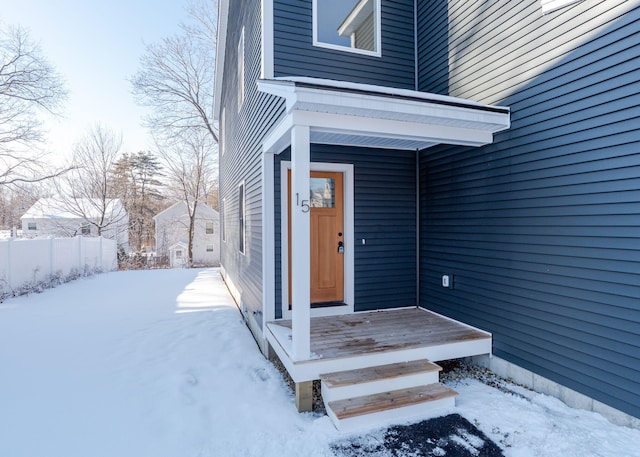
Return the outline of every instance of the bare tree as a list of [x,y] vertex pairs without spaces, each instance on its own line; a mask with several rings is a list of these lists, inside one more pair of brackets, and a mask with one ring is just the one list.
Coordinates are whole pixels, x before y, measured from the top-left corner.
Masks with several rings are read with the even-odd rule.
[[113,178],[112,172],[120,156],[122,141],[121,137],[97,123],[75,146],[73,160],[73,169],[62,178],[58,192],[61,196],[65,210],[75,216],[84,220],[91,226],[95,227],[98,235],[102,235],[105,229],[118,227],[127,216],[123,206],[114,201],[117,196],[117,183]]
[[45,190],[38,184],[28,185],[21,184],[13,186],[0,186],[0,229],[11,229],[21,227],[21,218],[35,202],[46,194]]
[[8,185],[23,182],[35,182],[61,174],[64,170],[46,171],[45,154],[35,151],[35,146],[42,141],[44,137],[41,122],[38,116],[41,112],[57,115],[62,102],[67,97],[62,79],[42,55],[39,46],[31,41],[27,32],[20,28],[12,27],[3,27],[0,23],[0,185]]
[[174,200],[184,202],[187,208],[188,218],[188,225],[187,229],[188,237],[187,259],[189,267],[193,260],[193,240],[198,204],[205,203],[213,190],[215,167],[215,160],[214,156],[215,146],[211,137],[201,130],[195,130],[179,145],[174,145],[170,147],[159,147],[159,153],[165,164],[166,177]]
[[190,24],[181,26],[181,33],[163,40],[157,44],[147,44],[145,53],[141,59],[141,68],[131,81],[133,92],[139,103],[152,108],[152,113],[147,120],[147,125],[163,143],[180,142],[183,137],[190,136],[192,130],[204,130],[216,144],[219,137],[212,118],[212,111],[214,88],[214,65],[217,25],[215,1],[207,0],[199,0],[190,4],[189,12],[192,19]]

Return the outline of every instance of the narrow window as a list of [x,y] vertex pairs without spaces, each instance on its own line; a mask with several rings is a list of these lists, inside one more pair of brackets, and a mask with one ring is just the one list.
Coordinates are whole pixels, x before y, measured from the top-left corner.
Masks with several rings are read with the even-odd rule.
[[238,73],[237,77],[238,83],[238,111],[240,111],[244,101],[245,90],[244,61],[245,60],[244,53],[245,49],[244,40],[245,31],[244,26],[241,31],[241,34],[238,45],[237,56],[238,66],[237,64]]
[[246,229],[245,225],[246,221],[245,214],[245,187],[244,183],[240,183],[238,190],[238,205],[239,227],[239,251],[244,254],[245,252],[245,233]]
[[225,138],[225,117],[226,109],[224,108],[223,107],[222,112],[220,117],[219,126],[219,152],[221,156],[223,156],[225,151],[224,136]]
[[313,0],[313,42],[315,46],[319,46],[371,55],[380,56],[381,41],[380,36],[380,0]]
[[212,221],[207,221],[205,227],[205,233],[209,235],[214,234],[214,222]]
[[221,214],[221,219],[222,241],[226,243],[226,218],[225,214],[226,208],[226,198],[223,198],[222,201],[221,209],[220,216]]
[[36,223],[34,222],[29,222],[28,225],[28,230],[37,230]]

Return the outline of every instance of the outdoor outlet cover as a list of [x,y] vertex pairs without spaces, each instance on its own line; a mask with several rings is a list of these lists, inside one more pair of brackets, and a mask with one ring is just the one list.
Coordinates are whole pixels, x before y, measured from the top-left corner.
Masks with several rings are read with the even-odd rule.
[[442,276],[442,286],[446,288],[453,288],[453,275],[450,275],[446,274]]

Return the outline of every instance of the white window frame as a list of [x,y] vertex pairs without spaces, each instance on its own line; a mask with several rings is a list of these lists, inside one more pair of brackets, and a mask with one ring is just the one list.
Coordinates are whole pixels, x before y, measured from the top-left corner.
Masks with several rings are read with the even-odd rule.
[[[246,216],[246,190],[245,181],[243,180],[238,186],[238,203],[239,243],[239,252],[244,255],[246,254],[246,248],[247,250],[246,241],[246,227],[247,223]],[[242,194],[240,199],[240,189],[242,189]]]
[[[354,312],[355,294],[355,247],[354,196],[354,165],[346,163],[332,163],[310,162],[310,171],[322,171],[343,173],[344,242],[345,246],[344,259],[344,302],[346,306],[341,306],[311,309],[311,317],[317,317],[345,314],[350,314]],[[288,204],[289,200],[287,174],[291,167],[291,161],[281,161],[280,166],[280,186],[281,198],[280,217],[282,222],[280,231],[281,241],[281,287],[282,319],[292,319],[292,313],[287,306],[289,297],[289,267],[288,263],[289,245],[288,241],[289,237],[288,223],[289,213]]]
[[215,234],[215,225],[214,221],[205,221],[205,234],[207,235],[211,235]]
[[244,25],[241,30],[240,38],[238,43],[237,56],[238,65],[237,66],[238,73],[237,77],[238,81],[238,111],[240,111],[244,102],[245,94],[245,30]]
[[225,123],[226,111],[226,107],[223,107],[222,110],[220,118],[218,127],[219,133],[219,151],[221,156],[223,156],[225,151],[224,136],[225,138]]
[[226,243],[226,219],[225,215],[226,207],[226,198],[222,198],[222,205],[220,215],[222,220],[221,221],[221,232],[222,230],[221,237],[223,242]]
[[325,48],[347,52],[377,57],[381,57],[382,54],[381,49],[382,45],[381,36],[381,0],[372,0],[374,3],[375,19],[374,17],[375,27],[376,38],[375,36],[376,47],[375,51],[372,51],[345,46],[322,42],[318,40],[318,30],[317,23],[318,19],[317,10],[317,3],[323,0],[313,0],[312,5],[312,14],[313,18],[312,22],[313,34],[313,46]]
[[584,0],[540,0],[543,15],[549,13],[569,5],[583,1]]
[[27,224],[27,228],[29,231],[33,231],[37,230],[37,223],[35,222],[28,222]]
[[210,244],[206,245],[206,252],[214,252],[214,246],[213,244]]

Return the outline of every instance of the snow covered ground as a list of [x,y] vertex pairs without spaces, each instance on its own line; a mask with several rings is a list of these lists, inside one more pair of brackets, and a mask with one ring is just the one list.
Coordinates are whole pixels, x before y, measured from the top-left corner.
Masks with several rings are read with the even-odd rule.
[[[332,456],[331,443],[345,439],[324,416],[296,413],[292,396],[277,370],[263,358],[222,283],[217,269],[114,272],[79,280],[39,294],[12,299],[0,304],[0,457],[127,457]],[[599,415],[569,408],[553,398],[522,390],[518,395],[508,394],[471,379],[455,386],[460,393],[456,410],[501,446],[506,456],[619,457],[640,456],[640,431],[613,425]],[[364,430],[360,436],[374,440],[380,433],[374,430]]]

